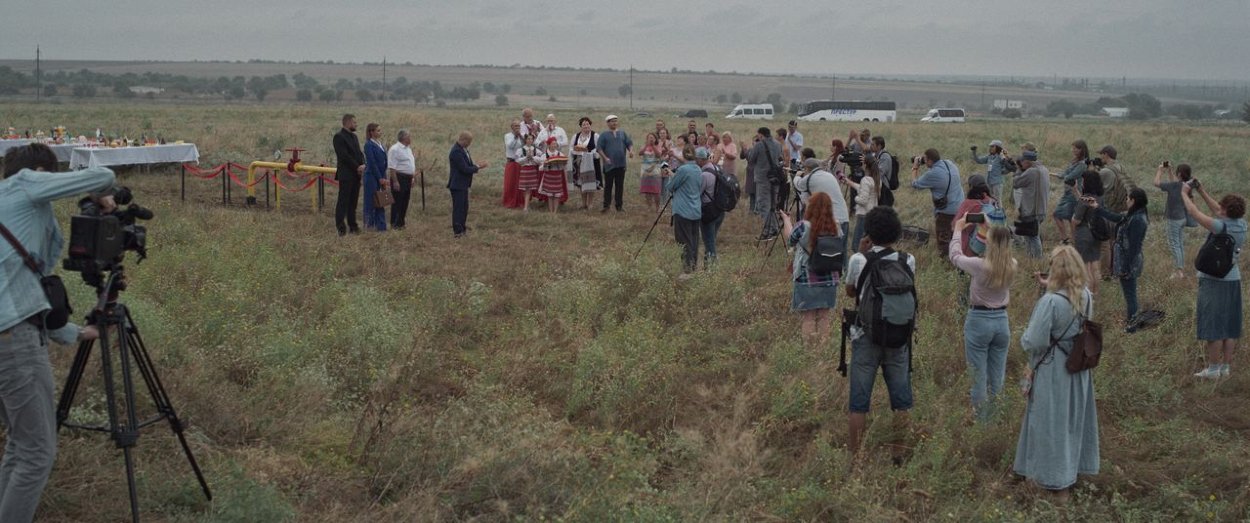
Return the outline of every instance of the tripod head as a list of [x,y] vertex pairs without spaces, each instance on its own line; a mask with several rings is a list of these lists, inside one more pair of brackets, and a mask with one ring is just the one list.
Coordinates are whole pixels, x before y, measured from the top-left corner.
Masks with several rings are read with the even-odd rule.
[[128,288],[123,266],[119,264],[112,266],[109,270],[93,271],[85,271],[81,273],[83,281],[95,289],[98,299],[95,311],[102,311],[111,304],[115,304],[121,292]]

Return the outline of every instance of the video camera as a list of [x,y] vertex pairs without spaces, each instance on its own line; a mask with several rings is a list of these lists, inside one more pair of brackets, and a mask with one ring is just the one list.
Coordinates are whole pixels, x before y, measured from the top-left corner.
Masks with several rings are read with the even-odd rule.
[[852,150],[846,150],[839,155],[838,160],[854,170],[862,168],[863,164],[864,155],[860,152]]
[[[133,203],[133,195],[127,187],[119,187],[111,194],[119,208],[106,214],[93,199],[87,197],[79,201],[79,214],[72,217],[68,257],[62,265],[67,271],[82,272],[85,276],[116,269],[122,261],[125,251],[134,251],[139,255],[138,262],[146,258],[146,228],[136,224],[136,220],[150,220],[155,216],[152,211]],[[127,204],[125,210],[119,207]]]

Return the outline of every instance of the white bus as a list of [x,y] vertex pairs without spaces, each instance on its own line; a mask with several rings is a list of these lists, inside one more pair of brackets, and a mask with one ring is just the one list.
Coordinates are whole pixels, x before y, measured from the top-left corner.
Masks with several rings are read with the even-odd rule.
[[841,101],[821,100],[806,103],[798,116],[798,120],[811,121],[854,121],[893,122],[896,118],[896,103],[891,101]]
[[772,120],[774,116],[774,108],[772,104],[739,104],[724,118],[728,119],[743,119]]
[[960,108],[936,108],[929,111],[926,116],[921,119],[922,122],[939,123],[962,123],[966,122],[964,109]]

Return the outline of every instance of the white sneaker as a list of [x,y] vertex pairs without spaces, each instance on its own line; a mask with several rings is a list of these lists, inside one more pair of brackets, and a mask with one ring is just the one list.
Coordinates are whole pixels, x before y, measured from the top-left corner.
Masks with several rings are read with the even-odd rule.
[[1231,372],[1231,367],[1227,364],[1223,364],[1220,369],[1220,376],[1224,377],[1228,377]]
[[1194,374],[1194,377],[1198,378],[1207,379],[1213,379],[1217,378],[1221,376],[1222,372],[1219,367],[1208,367],[1199,372]]

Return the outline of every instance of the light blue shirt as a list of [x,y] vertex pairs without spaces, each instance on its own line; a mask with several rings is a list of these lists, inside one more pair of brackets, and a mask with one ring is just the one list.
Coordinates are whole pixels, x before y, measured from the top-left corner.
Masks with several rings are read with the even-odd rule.
[[[45,275],[53,273],[60,258],[64,240],[50,203],[55,200],[107,189],[115,182],[114,172],[106,168],[90,168],[80,171],[65,173],[53,173],[24,169],[0,182],[0,220],[41,266]],[[25,265],[22,258],[7,241],[0,237],[0,331],[6,331],[30,317],[51,309],[37,275]],[[78,335],[78,326],[71,323],[58,330],[49,332],[50,338],[65,344],[73,343]]]
[[1002,154],[994,154],[982,156],[978,156],[975,152],[972,152],[972,158],[977,164],[988,165],[986,177],[989,186],[1003,185],[1004,181],[1004,166],[1003,168],[1004,159]]
[[940,160],[911,184],[914,189],[929,189],[933,200],[947,197],[947,206],[935,210],[935,214],[942,214],[955,215],[965,197],[959,173],[958,167],[948,160]]
[[695,162],[687,162],[678,168],[673,176],[669,178],[667,189],[672,193],[672,209],[674,214],[689,220],[697,220],[701,218],[702,171]]

